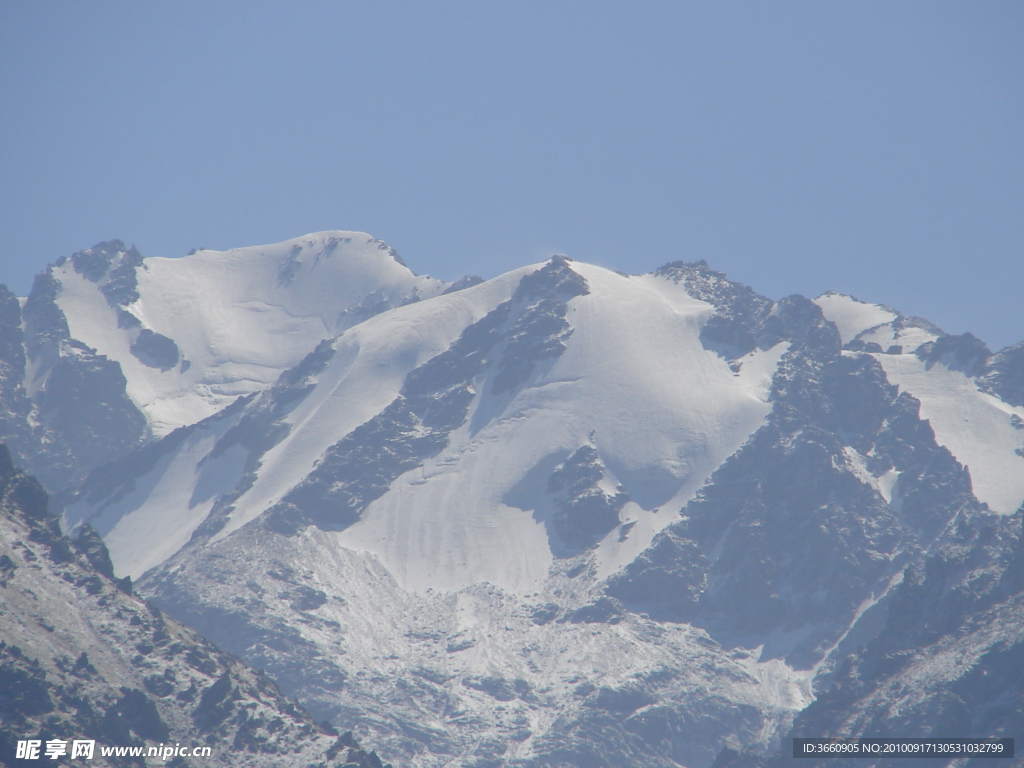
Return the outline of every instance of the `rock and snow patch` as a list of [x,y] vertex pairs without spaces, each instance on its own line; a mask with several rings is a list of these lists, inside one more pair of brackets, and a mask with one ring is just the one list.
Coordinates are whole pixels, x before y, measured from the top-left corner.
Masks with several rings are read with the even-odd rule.
[[875,490],[884,499],[887,504],[893,504],[893,491],[901,473],[891,468],[879,475],[875,475],[868,469],[866,459],[852,447],[844,446],[843,453],[847,460],[849,470],[862,482]]
[[895,320],[899,315],[886,306],[863,302],[850,296],[829,291],[814,300],[828,320],[837,326],[844,344],[848,343],[865,331]]
[[955,458],[969,470],[975,496],[999,514],[1012,514],[1024,503],[1024,432],[1017,426],[1024,417],[1024,407],[1012,406],[993,396],[979,390],[975,380],[956,370],[949,370],[942,362],[929,366],[914,354],[897,355],[875,354],[889,381],[919,400],[921,417],[929,421],[939,444],[948,448]]

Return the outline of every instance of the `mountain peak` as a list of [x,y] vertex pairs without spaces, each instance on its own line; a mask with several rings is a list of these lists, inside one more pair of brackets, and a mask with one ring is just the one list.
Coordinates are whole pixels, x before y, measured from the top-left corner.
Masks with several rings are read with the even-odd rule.
[[[33,291],[29,304],[42,305],[62,331],[119,366],[126,379],[126,396],[157,436],[215,413],[239,396],[263,389],[322,341],[379,312],[440,293],[448,286],[444,282],[413,274],[392,247],[362,232],[324,231],[273,244],[220,251],[202,250],[180,258],[146,258],[119,240],[102,243],[50,266],[47,282]],[[37,389],[46,386],[42,378],[31,385]]]

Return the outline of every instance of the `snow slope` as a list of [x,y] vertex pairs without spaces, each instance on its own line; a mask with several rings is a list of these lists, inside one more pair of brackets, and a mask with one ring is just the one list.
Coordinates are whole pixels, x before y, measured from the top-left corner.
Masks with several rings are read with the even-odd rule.
[[450,447],[420,468],[402,477],[391,491],[370,505],[362,520],[336,536],[339,546],[376,553],[405,588],[450,590],[484,581],[524,594],[540,587],[552,562],[545,534],[533,507],[519,508],[509,499],[534,467],[542,466],[547,457],[568,455],[584,444],[592,444],[608,468],[611,487],[621,484],[633,499],[623,524],[635,523],[620,543],[618,530],[609,533],[596,552],[606,572],[633,559],[730,454],[761,424],[769,409],[763,387],[732,372],[722,359],[702,347],[698,333],[712,310],[669,282],[652,276],[626,277],[595,266],[575,263],[572,268],[586,279],[591,293],[571,300],[569,318],[573,331],[564,354],[507,403],[477,396],[469,423],[452,435]]
[[827,318],[836,324],[844,344],[848,343],[864,331],[892,321],[897,318],[897,313],[884,306],[862,302],[850,296],[829,291],[814,300]]
[[[572,268],[585,279],[590,292],[568,301],[566,350],[510,396],[493,394],[494,366],[473,381],[474,396],[466,423],[451,433],[446,449],[397,479],[389,490],[369,505],[359,522],[335,535],[337,546],[376,554],[404,588],[450,590],[485,581],[519,593],[535,591],[547,576],[553,557],[544,522],[546,495],[534,478],[586,444],[595,448],[606,468],[605,490],[613,494],[620,485],[631,499],[622,512],[623,530],[610,531],[596,551],[602,573],[610,573],[635,558],[720,465],[764,422],[771,376],[786,345],[751,353],[730,366],[700,343],[699,332],[713,310],[670,281],[652,276],[626,277],[598,267],[573,262]],[[333,357],[310,390],[286,416],[287,436],[261,456],[258,474],[232,501],[226,524],[215,537],[221,540],[275,505],[313,470],[327,448],[382,411],[396,398],[409,372],[449,347],[466,328],[509,299],[522,277],[538,266],[515,271],[477,286],[389,311],[347,330],[333,342]],[[134,490],[98,507],[82,500],[65,510],[66,529],[87,520],[104,534],[118,571],[137,577],[182,547],[217,499],[243,481],[245,459],[239,454],[210,455],[217,441],[233,421],[201,428],[134,485]]]
[[1010,405],[978,389],[974,379],[957,370],[949,370],[943,362],[929,366],[912,354],[889,355],[875,354],[891,382],[921,401],[921,416],[929,421],[939,443],[947,448],[970,472],[975,496],[999,514],[1012,514],[1024,503],[1024,431],[1018,426],[1024,417],[1024,407]]
[[[145,415],[157,437],[211,415],[242,395],[264,388],[316,346],[318,342],[379,311],[443,291],[445,283],[412,273],[387,245],[362,233],[334,231],[311,234],[273,245],[240,248],[222,252],[203,250],[181,258],[145,258],[133,273],[137,283],[137,300],[118,307],[103,294],[101,283],[78,271],[73,258],[50,268],[60,287],[57,303],[66,318],[72,337],[119,363],[128,383],[128,396]],[[169,338],[179,352],[172,366],[148,364],[131,349],[141,329]]]
[[335,352],[330,365],[318,378],[316,388],[286,416],[291,428],[287,436],[266,454],[253,487],[237,500],[227,525],[217,537],[222,539],[272,506],[291,488],[307,476],[327,448],[384,409],[398,394],[409,372],[448,348],[466,327],[479,320],[500,303],[508,300],[522,276],[534,270],[535,266],[522,268],[467,289],[396,309],[368,320],[342,334],[333,344]]

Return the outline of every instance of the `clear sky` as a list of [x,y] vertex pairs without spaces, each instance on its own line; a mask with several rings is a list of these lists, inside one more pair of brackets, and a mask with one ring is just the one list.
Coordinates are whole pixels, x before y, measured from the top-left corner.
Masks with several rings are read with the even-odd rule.
[[949,332],[973,331],[995,348],[1024,339],[1024,3],[1016,2],[524,2],[73,2],[0,0],[0,280],[23,296],[46,263],[105,239],[122,238],[149,256],[181,256],[194,247],[225,248],[278,241],[322,229],[359,229],[390,242],[414,270],[450,280],[469,272],[488,277],[557,252],[628,272],[646,272],[668,261],[700,259],[772,297],[834,289],[931,319]]

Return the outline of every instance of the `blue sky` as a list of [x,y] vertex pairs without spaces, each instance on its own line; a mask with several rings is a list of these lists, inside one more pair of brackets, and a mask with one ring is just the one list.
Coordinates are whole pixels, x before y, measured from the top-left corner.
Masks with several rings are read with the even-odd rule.
[[834,289],[927,317],[953,333],[970,330],[996,348],[1024,337],[1024,3],[715,2],[186,2],[0,2],[0,279],[22,296],[44,264],[101,240],[121,237],[149,256],[181,256],[194,247],[224,248],[277,241],[322,229],[359,229],[390,242],[416,271],[451,279],[470,272],[489,277],[557,251],[627,272],[646,272],[667,261],[700,259],[772,297]]

